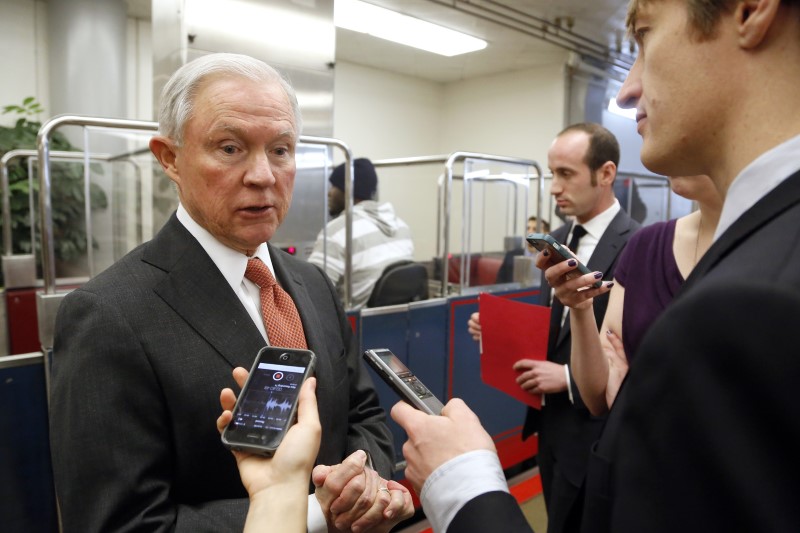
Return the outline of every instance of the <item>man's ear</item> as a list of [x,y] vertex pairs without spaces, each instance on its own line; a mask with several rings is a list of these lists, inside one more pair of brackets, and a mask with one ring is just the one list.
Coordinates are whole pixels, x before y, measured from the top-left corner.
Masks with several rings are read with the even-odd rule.
[[162,166],[162,168],[169,178],[177,184],[181,183],[176,164],[177,155],[173,141],[167,137],[159,136],[155,136],[150,139],[149,146],[151,151]]
[[764,38],[775,19],[781,0],[743,0],[738,2],[735,9],[734,16],[737,26],[739,38],[738,42],[741,47],[745,49],[752,49],[757,47],[763,43]]
[[601,185],[607,185],[609,186],[613,185],[613,182],[616,175],[617,167],[612,161],[608,161],[599,168],[597,173],[599,177],[598,183]]

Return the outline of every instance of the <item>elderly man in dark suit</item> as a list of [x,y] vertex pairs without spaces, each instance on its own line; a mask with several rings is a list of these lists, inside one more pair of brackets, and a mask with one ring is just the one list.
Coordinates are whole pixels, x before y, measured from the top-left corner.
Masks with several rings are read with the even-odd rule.
[[[796,387],[800,379],[799,334],[791,319],[800,315],[800,101],[796,94],[800,79],[800,3],[783,0],[694,0],[663,2],[631,0],[627,22],[641,50],[617,99],[621,106],[637,109],[638,129],[643,138],[642,159],[647,168],[664,175],[709,175],[725,199],[714,242],[695,268],[679,295],[646,334],[611,410],[600,440],[593,447],[586,485],[582,532],[624,533],[659,532],[797,531],[800,509],[796,503],[800,433]],[[391,414],[409,431],[409,441],[404,445],[411,481],[423,488],[423,507],[436,495],[445,495],[460,471],[454,463],[477,453],[492,455],[485,431],[470,420],[470,410],[453,399],[437,419],[396,404]],[[480,532],[480,516],[507,516],[509,532],[530,531],[513,499],[494,484],[487,491],[471,491],[462,499],[448,502],[453,519],[441,531]],[[431,450],[427,444],[442,432],[470,445]],[[499,466],[482,473],[482,481],[495,479]],[[469,463],[470,473],[481,467]]]
[[[351,330],[333,287],[321,270],[267,244],[289,210],[295,173],[295,147],[302,127],[293,88],[270,66],[247,56],[213,53],[182,66],[165,86],[160,105],[160,134],[151,139],[150,148],[177,188],[181,206],[157,236],[66,297],[57,318],[52,379],[51,435],[54,475],[65,531],[242,531],[248,503],[232,454],[222,446],[214,422],[219,412],[220,389],[235,386],[230,370],[238,366],[249,368],[257,352],[267,343],[287,345],[288,341],[315,351],[322,438],[317,464],[334,466],[360,449],[368,452],[379,475],[388,478],[392,468],[391,436],[370,379],[355,350]],[[347,526],[357,520],[367,530],[384,531],[414,510],[408,493],[392,494],[375,471],[364,467],[349,480],[321,475],[310,498],[310,527]],[[277,288],[250,280],[251,264],[277,279]],[[262,296],[267,289],[283,296],[270,313],[262,315]],[[334,514],[330,503],[341,494]]]

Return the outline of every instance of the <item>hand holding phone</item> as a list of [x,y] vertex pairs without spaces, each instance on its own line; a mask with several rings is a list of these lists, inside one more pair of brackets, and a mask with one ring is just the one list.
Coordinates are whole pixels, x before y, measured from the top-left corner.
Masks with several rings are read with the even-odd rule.
[[[581,262],[577,258],[567,247],[560,243],[549,234],[537,233],[531,233],[525,238],[529,243],[540,252],[546,249],[552,258],[553,263],[559,263],[565,260],[574,259],[577,263],[577,270],[583,274],[590,274],[593,272]],[[598,280],[591,285],[595,288],[599,288],[602,284],[602,280]]]
[[297,404],[301,386],[307,377],[313,375],[315,364],[315,355],[312,351],[270,346],[266,346],[259,351],[245,383],[232,411],[232,419],[221,435],[222,442],[229,449],[267,456],[272,456],[281,442],[286,431],[296,420]]
[[402,362],[399,358],[388,349],[380,348],[365,351],[364,357],[367,362],[388,385],[405,401],[414,407],[429,414],[439,415],[444,405],[428,389]]

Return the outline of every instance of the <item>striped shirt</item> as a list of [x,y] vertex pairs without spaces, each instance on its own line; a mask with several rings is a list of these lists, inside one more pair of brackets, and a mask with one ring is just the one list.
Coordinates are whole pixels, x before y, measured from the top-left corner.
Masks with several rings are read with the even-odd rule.
[[[389,203],[378,204],[375,200],[364,200],[353,206],[352,263],[352,289],[351,298],[352,308],[360,308],[366,304],[374,286],[383,271],[389,264],[402,260],[413,260],[414,245],[408,225],[395,214],[393,206]],[[336,287],[339,295],[343,295],[343,279],[345,260],[345,216],[342,214],[328,223],[327,228],[319,233],[308,261],[323,269]]]

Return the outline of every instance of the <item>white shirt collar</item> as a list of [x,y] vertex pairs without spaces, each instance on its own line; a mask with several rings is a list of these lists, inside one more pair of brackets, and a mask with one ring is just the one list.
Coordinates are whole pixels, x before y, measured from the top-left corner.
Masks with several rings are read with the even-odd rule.
[[762,154],[743,169],[730,185],[725,198],[720,218],[714,237],[715,241],[743,214],[782,182],[800,169],[800,134]]
[[613,204],[608,208],[585,223],[581,224],[576,221],[573,227],[578,224],[582,225],[590,236],[599,241],[607,228],[613,219],[621,209],[619,202],[615,197]]
[[[221,243],[209,232],[195,221],[180,203],[177,210],[177,218],[183,225],[197,240],[220,271],[234,291],[238,293],[239,288],[243,280],[248,258],[247,256]],[[261,259],[275,276],[275,274],[268,247],[265,243],[261,243],[253,255]]]

